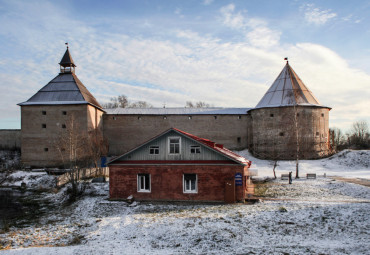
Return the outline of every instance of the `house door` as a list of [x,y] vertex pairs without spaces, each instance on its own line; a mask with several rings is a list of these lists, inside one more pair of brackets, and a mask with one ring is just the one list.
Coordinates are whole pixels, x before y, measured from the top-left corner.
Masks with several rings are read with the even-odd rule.
[[234,178],[230,178],[225,180],[225,202],[228,203],[235,203],[235,182]]

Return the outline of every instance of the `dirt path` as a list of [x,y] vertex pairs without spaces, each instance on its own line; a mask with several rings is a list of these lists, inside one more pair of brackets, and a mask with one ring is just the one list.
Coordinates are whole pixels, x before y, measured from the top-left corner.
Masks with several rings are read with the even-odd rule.
[[335,176],[330,176],[330,178],[332,178],[338,181],[343,181],[356,184],[362,185],[368,187],[370,187],[370,181],[369,179],[355,178],[347,178]]

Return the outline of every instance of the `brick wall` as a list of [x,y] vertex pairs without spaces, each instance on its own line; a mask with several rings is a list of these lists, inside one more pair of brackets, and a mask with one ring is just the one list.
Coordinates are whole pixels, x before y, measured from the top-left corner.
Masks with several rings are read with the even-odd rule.
[[[234,178],[235,173],[242,173],[243,176],[248,174],[247,167],[239,165],[227,165],[223,166],[211,165],[200,165],[196,166],[192,165],[116,165],[110,165],[110,199],[125,199],[132,194],[136,200],[179,200],[202,201],[225,201],[225,179]],[[187,173],[197,174],[198,180],[198,192],[194,194],[183,193],[183,174]],[[151,193],[137,192],[137,174],[142,174],[147,173],[151,175]],[[246,182],[243,182],[243,186],[236,186],[236,200],[241,202],[244,198],[246,193]]]

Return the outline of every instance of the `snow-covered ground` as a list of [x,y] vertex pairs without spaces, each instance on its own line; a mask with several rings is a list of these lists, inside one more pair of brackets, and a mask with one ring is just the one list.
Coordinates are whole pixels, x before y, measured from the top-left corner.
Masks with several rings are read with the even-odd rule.
[[[36,222],[22,228],[11,227],[8,232],[0,234],[0,245],[9,249],[0,251],[1,254],[369,254],[370,246],[369,240],[370,234],[370,187],[335,180],[329,176],[335,176],[370,178],[369,155],[367,151],[349,151],[326,159],[310,161],[301,161],[302,178],[305,172],[321,174],[317,180],[293,179],[293,184],[289,185],[286,180],[277,180],[260,184],[257,192],[266,199],[256,204],[177,204],[135,203],[131,204],[107,200],[108,196],[108,183],[90,183],[85,196],[70,206],[62,206],[57,202],[62,200],[64,189],[56,193],[47,193],[47,197],[55,203],[56,209],[52,210]],[[270,162],[252,158],[246,152],[242,152],[257,165],[260,175],[272,176]],[[29,174],[24,178],[28,185],[37,187],[38,180],[45,185],[49,177]],[[294,162],[279,162],[278,175],[295,169]],[[23,172],[13,173],[14,183],[20,181]],[[328,177],[324,178],[322,173],[326,173]]]
[[[363,178],[370,179],[370,150],[344,150],[328,158],[313,160],[299,160],[299,170],[300,176],[305,177],[307,173],[315,173],[319,175],[338,176],[350,178]],[[273,177],[273,170],[272,172],[274,161],[256,159],[246,150],[242,151],[235,151],[240,155],[252,161],[252,168],[258,168],[258,176],[262,177],[264,176]],[[281,175],[292,171],[295,177],[295,161],[287,161],[277,161],[278,165],[276,169],[277,176],[280,177]]]

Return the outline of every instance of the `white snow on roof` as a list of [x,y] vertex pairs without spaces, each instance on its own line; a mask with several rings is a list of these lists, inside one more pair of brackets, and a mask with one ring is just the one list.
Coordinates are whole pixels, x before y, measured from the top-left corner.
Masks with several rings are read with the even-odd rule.
[[230,114],[239,115],[243,115],[252,108],[218,108],[213,108],[122,108],[104,109],[108,114],[112,114],[143,115],[215,115]]

